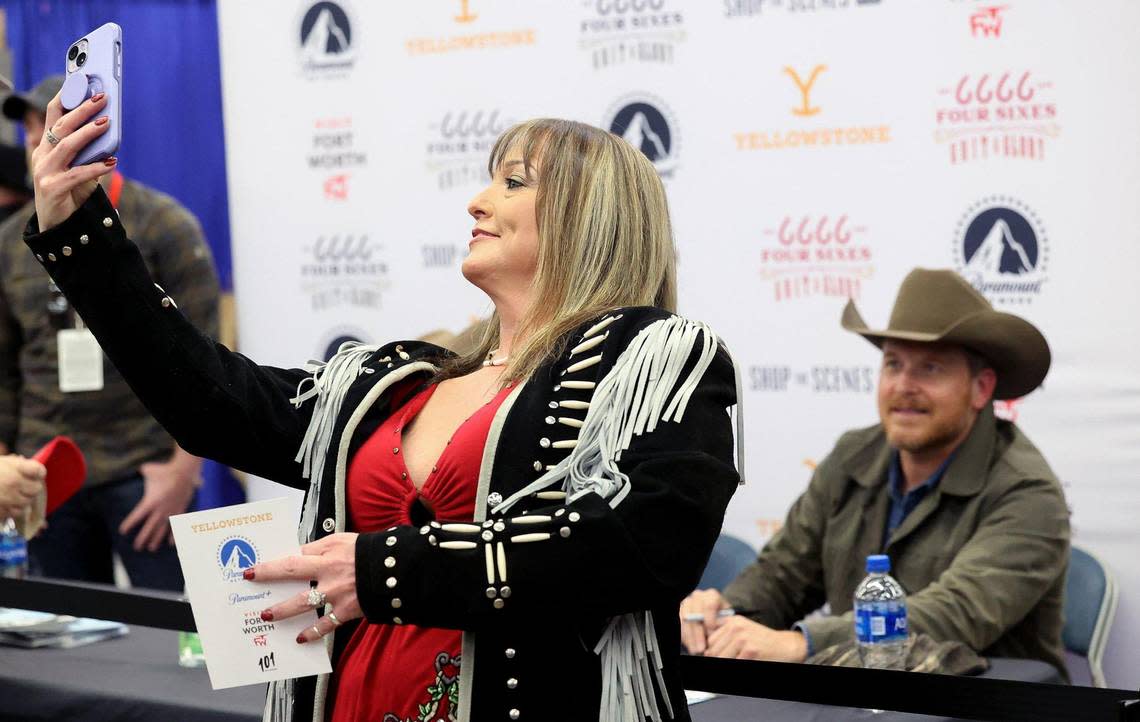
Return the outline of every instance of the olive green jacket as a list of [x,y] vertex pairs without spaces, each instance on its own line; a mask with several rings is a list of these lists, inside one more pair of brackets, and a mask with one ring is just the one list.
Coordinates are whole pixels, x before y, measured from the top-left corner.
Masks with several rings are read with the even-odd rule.
[[912,633],[925,633],[937,641],[958,640],[986,656],[1038,659],[1052,664],[1065,675],[1062,641],[1064,583],[1069,557],[1069,513],[1059,482],[1040,452],[1012,423],[996,419],[987,406],[938,483],[914,509],[881,548],[890,502],[886,482],[892,451],[880,425],[845,433],[815,472],[806,492],[792,505],[783,528],[724,592],[729,602],[758,622],[784,630],[827,602],[831,615],[811,617],[803,622],[815,652],[853,637],[853,592],[864,576],[865,557],[881,552],[890,555],[893,575],[907,591],[909,625]]

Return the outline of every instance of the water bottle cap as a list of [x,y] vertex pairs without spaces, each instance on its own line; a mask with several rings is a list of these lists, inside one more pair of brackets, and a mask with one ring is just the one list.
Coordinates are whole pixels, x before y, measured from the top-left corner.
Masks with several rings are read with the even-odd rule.
[[869,573],[888,573],[891,568],[890,558],[886,555],[868,555],[866,562],[866,571]]

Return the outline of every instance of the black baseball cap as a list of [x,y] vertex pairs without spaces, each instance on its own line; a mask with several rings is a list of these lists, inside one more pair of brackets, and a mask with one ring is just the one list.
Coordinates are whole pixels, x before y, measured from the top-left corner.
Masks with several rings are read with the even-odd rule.
[[34,109],[46,114],[46,109],[49,102],[61,89],[65,79],[62,74],[48,76],[39,82],[35,87],[25,93],[13,93],[5,98],[0,109],[5,117],[22,123],[28,110]]

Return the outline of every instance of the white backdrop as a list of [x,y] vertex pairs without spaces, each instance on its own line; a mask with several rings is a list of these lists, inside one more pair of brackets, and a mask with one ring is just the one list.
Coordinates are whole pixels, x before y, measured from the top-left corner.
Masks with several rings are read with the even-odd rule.
[[711,322],[731,345],[745,376],[749,483],[731,504],[725,529],[758,546],[772,533],[842,429],[873,423],[877,357],[873,347],[838,327],[843,301],[853,295],[871,325],[884,324],[900,280],[914,266],[959,268],[999,306],[1038,323],[1053,346],[1054,365],[1043,389],[998,411],[1015,416],[1065,481],[1076,542],[1105,558],[1124,585],[1106,667],[1111,686],[1140,687],[1140,574],[1133,565],[1140,512],[1140,377],[1132,360],[1140,349],[1133,313],[1139,301],[1140,168],[1137,37],[1140,3],[1102,0],[1094,12],[1074,0],[1040,0],[995,8],[986,0],[689,0],[425,0],[409,3],[224,0],[219,5],[234,271],[242,351],[261,362],[296,366],[349,338],[372,341],[414,337],[439,327],[457,331],[489,306],[458,272],[471,225],[465,203],[486,181],[486,154],[497,133],[514,121],[536,116],[571,117],[623,133],[655,160],[668,188],[679,249],[682,313]]

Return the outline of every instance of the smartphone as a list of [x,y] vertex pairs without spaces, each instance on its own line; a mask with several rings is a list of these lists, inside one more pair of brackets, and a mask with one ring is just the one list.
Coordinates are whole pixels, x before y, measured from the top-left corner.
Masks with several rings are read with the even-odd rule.
[[108,117],[110,121],[109,129],[77,154],[70,165],[74,167],[105,159],[115,154],[120,146],[122,135],[121,97],[122,93],[122,30],[116,23],[107,23],[73,43],[67,51],[66,76],[61,97],[65,110],[71,110],[100,91],[107,95],[107,102],[103,109],[87,122],[93,122],[101,117]]

